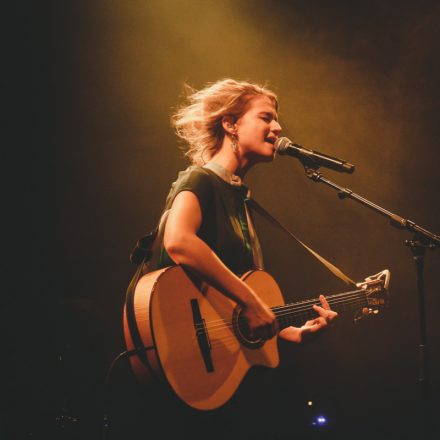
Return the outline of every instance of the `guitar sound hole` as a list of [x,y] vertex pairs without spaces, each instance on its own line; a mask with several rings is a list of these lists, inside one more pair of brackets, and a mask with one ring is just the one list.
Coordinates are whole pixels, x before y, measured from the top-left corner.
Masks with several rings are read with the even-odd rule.
[[264,340],[253,335],[249,326],[247,320],[243,315],[243,311],[238,306],[234,309],[233,318],[233,326],[238,340],[244,345],[249,348],[259,348],[264,344]]

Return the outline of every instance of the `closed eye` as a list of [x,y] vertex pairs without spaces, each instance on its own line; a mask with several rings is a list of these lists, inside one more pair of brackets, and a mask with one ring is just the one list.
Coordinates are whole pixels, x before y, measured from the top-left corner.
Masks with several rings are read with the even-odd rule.
[[261,114],[260,118],[266,122],[266,123],[270,123],[273,119],[277,120],[276,116],[274,114],[267,112],[265,112]]

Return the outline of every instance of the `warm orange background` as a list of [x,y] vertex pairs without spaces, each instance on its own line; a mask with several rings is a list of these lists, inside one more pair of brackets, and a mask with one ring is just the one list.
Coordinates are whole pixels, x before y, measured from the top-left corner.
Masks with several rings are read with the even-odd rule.
[[[280,96],[280,121],[285,135],[299,144],[342,158],[357,166],[352,176],[321,169],[327,178],[434,232],[440,234],[439,175],[439,29],[440,9],[437,2],[327,1],[147,1],[113,2],[109,1],[56,2],[36,12],[36,51],[41,109],[33,118],[40,127],[35,165],[35,269],[37,284],[34,304],[40,312],[36,321],[51,322],[55,315],[62,318],[41,330],[43,335],[52,334],[42,359],[45,372],[58,369],[56,362],[46,361],[65,349],[67,339],[75,351],[67,367],[71,383],[90,383],[88,390],[98,387],[109,361],[123,349],[121,315],[125,289],[134,270],[127,258],[136,240],[155,226],[170,184],[185,165],[169,122],[171,111],[180,101],[183,81],[197,88],[224,76],[268,83]],[[273,163],[258,166],[246,178],[255,198],[296,234],[357,281],[388,267],[392,274],[392,307],[385,315],[353,325],[351,316],[341,318],[339,325],[311,347],[298,350],[281,347],[286,367],[279,372],[288,389],[299,376],[306,394],[322,400],[324,407],[339,408],[336,416],[340,423],[397,423],[410,419],[416,405],[419,329],[415,268],[410,251],[403,243],[412,235],[389,226],[386,219],[351,200],[340,201],[332,189],[308,180],[297,160],[279,156]],[[325,292],[343,291],[345,287],[301,249],[262,221],[258,223],[268,270],[277,277],[288,302]],[[440,333],[438,324],[440,249],[426,254],[425,289],[433,396],[440,392]],[[88,391],[79,386],[68,392],[79,409]],[[55,411],[62,392],[58,391],[45,414]],[[53,375],[42,372],[49,390]],[[289,396],[280,391],[281,399],[288,405]]]

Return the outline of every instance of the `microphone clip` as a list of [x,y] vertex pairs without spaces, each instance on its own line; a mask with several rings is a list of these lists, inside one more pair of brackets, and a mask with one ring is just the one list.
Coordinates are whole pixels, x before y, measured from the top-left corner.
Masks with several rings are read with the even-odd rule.
[[303,166],[307,177],[316,182],[317,182],[322,178],[322,174],[318,171],[320,167],[320,164],[319,164],[311,158],[301,157],[300,156],[299,160]]

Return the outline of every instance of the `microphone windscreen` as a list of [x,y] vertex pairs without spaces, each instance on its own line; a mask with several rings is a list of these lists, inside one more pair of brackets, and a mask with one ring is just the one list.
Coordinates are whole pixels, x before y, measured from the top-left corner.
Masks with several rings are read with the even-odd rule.
[[293,143],[286,137],[279,137],[275,143],[276,152],[281,155],[286,154],[286,148]]

